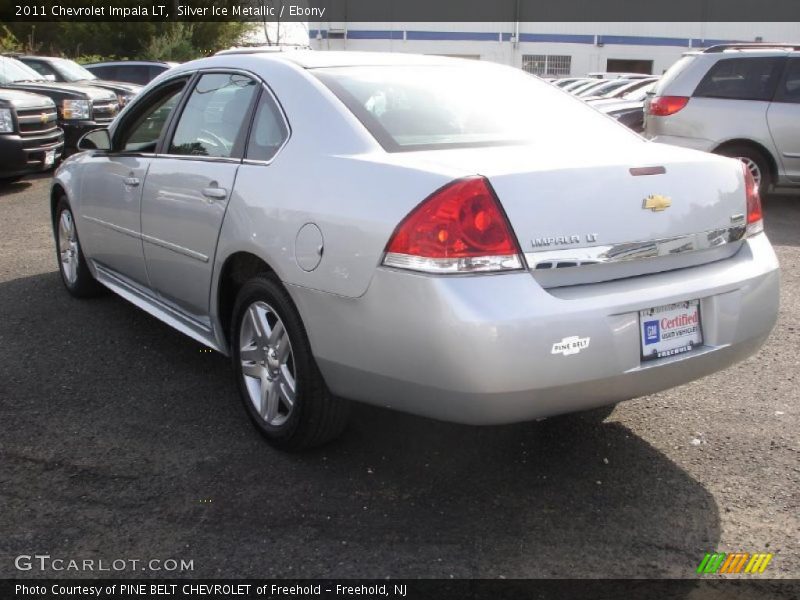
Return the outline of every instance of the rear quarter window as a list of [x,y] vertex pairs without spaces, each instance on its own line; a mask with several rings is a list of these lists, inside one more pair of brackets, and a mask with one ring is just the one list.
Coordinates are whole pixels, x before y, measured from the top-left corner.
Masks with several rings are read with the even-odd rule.
[[695,97],[766,101],[772,98],[782,65],[781,59],[773,57],[723,58],[713,65],[698,85],[694,93]]

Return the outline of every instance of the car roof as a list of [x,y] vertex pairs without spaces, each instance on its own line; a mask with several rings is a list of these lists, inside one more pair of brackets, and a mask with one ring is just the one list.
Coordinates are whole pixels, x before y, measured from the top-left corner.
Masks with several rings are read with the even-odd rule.
[[180,64],[167,61],[126,60],[125,60],[121,60],[117,61],[106,61],[82,64],[82,66],[87,67],[128,65],[135,66],[153,65],[158,66],[166,66],[171,67]]
[[723,57],[728,58],[732,56],[743,57],[770,57],[800,54],[798,51],[788,47],[784,48],[777,46],[772,47],[757,47],[727,48],[712,52],[699,50],[700,51],[691,51],[683,53],[683,56],[706,57],[710,60],[716,60]]
[[[372,52],[330,51],[321,52],[308,50],[292,50],[284,52],[267,51],[261,52],[250,49],[243,53],[272,61],[290,62],[307,69],[358,66],[384,66],[451,65],[476,64],[476,61],[449,57],[433,56],[406,53]],[[223,56],[230,57],[235,56],[239,53],[227,51]]]

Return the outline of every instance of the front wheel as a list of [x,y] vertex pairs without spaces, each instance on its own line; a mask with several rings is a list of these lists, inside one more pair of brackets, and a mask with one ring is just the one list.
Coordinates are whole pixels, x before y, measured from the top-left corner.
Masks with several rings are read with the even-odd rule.
[[235,306],[231,335],[233,360],[241,398],[252,421],[271,444],[281,449],[298,450],[321,445],[338,436],[346,425],[349,408],[349,403],[330,394],[314,360],[305,330],[299,315],[287,292],[274,277],[263,275],[249,280],[239,292]]
[[62,281],[70,294],[76,297],[83,298],[91,297],[101,294],[104,289],[94,278],[89,268],[82,251],[79,240],[73,212],[65,196],[59,200],[56,211],[55,238],[58,263]]

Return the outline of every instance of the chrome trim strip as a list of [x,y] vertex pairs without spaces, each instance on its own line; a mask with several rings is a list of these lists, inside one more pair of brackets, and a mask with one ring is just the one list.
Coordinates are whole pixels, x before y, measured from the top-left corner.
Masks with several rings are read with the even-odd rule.
[[177,160],[185,160],[205,162],[212,162],[234,164],[241,164],[241,158],[221,157],[215,157],[199,155],[184,155],[164,153],[158,153],[154,155],[157,158],[161,158]]
[[141,238],[145,241],[149,242],[153,244],[205,263],[209,262],[209,257],[203,254],[181,246],[142,233]]
[[587,247],[530,252],[524,254],[530,269],[534,270],[577,267],[595,264],[604,264],[655,258],[705,250],[741,240],[745,236],[746,228],[743,222],[733,226],[667,238]]
[[92,216],[82,215],[82,218],[86,220],[91,221],[102,226],[126,235],[133,237],[137,239],[141,239],[141,234],[135,231],[97,218]]
[[800,153],[790,152],[784,152],[783,155],[784,157],[791,158],[800,158]]
[[201,253],[192,250],[160,239],[155,237],[128,229],[102,220],[94,217],[84,215],[83,218],[91,221],[110,229],[153,244],[205,263],[209,262],[209,257]]

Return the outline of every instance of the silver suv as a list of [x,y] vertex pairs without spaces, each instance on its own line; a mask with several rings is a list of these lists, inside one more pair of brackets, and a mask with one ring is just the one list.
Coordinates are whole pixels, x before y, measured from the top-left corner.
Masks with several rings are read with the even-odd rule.
[[774,187],[800,185],[800,45],[778,44],[727,44],[708,48],[704,51],[687,53],[665,73],[645,105],[645,136],[653,140],[739,158],[745,162],[763,193]]

